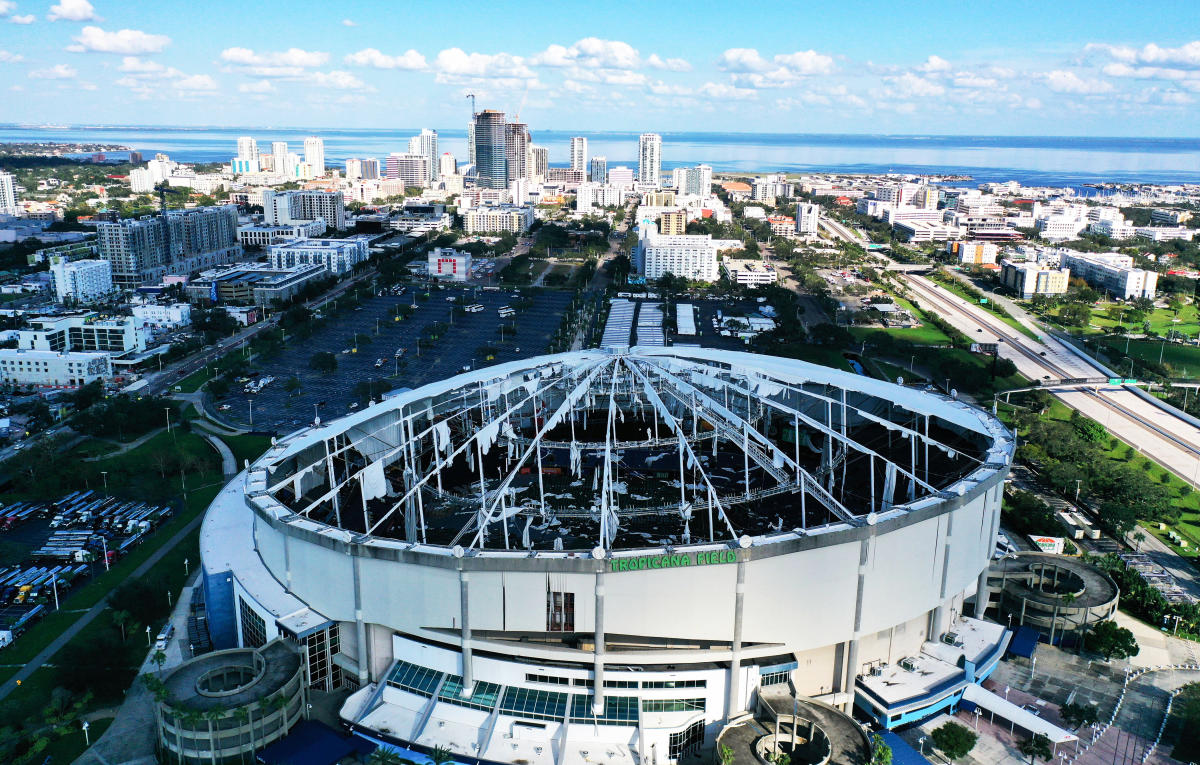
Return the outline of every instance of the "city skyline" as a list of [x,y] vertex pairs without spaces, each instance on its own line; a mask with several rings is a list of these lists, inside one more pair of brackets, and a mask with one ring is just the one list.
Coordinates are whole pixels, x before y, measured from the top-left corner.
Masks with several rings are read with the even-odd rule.
[[[168,7],[129,7],[101,0],[0,0],[0,71],[10,93],[8,119],[18,123],[225,125],[383,126],[401,121],[444,129],[465,125],[471,111],[465,94],[475,92],[478,106],[520,115],[521,121],[545,130],[709,131],[969,135],[1196,136],[1200,75],[1200,43],[1188,31],[1200,28],[1200,11],[1188,3],[1159,2],[1132,18],[1117,3],[1092,3],[1087,17],[1039,8],[1037,24],[1016,24],[1020,7],[970,9],[939,3],[891,15],[851,3],[820,15],[759,4],[697,6],[693,25],[680,23],[665,9],[630,5],[563,20],[546,14],[534,3],[514,3],[490,17],[486,39],[444,22],[457,14],[454,6],[404,8],[406,27],[422,33],[399,41],[382,20],[395,9],[372,3],[334,9],[311,3],[246,7],[218,1],[202,16],[183,19]],[[282,14],[306,18],[307,24],[289,25],[287,38],[260,33]]]

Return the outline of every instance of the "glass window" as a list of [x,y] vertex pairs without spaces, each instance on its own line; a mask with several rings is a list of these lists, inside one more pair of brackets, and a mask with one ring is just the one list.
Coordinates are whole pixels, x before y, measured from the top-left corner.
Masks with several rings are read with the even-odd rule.
[[263,618],[258,614],[239,596],[239,609],[242,632],[243,647],[259,648],[266,643],[265,625]]
[[443,673],[427,668],[401,661],[397,663],[387,679],[388,684],[406,691],[414,693],[428,698],[432,696],[440,681]]
[[642,699],[642,711],[649,712],[705,711],[705,698],[692,698],[690,699]]
[[571,703],[571,723],[610,725],[636,725],[638,721],[638,698],[632,697],[605,696],[605,707],[602,715],[596,716],[592,711],[593,695],[577,694],[572,696]]
[[698,720],[683,731],[670,734],[668,745],[668,757],[677,761],[689,754],[698,753],[703,745],[704,737],[704,720]]
[[642,681],[642,688],[653,689],[688,688],[706,687],[706,680],[702,679],[694,679],[690,680]]
[[789,672],[785,671],[774,672],[766,673],[761,676],[760,683],[761,686],[768,686],[787,683]]
[[547,590],[547,631],[556,632],[573,632],[575,628],[574,617],[574,593],[566,592],[556,592]]
[[438,696],[439,700],[460,706],[491,712],[494,708],[502,686],[490,682],[476,681],[471,697],[463,697],[462,692],[462,677],[455,675],[448,675]]
[[565,717],[567,697],[565,693],[513,687],[506,687],[500,709],[503,713],[513,716],[534,719],[560,721]]
[[[526,673],[525,678],[526,682],[537,683],[542,683],[558,685],[571,685],[570,679],[564,677],[536,674],[538,673]],[[576,684],[588,685],[591,682],[585,679],[576,680]]]

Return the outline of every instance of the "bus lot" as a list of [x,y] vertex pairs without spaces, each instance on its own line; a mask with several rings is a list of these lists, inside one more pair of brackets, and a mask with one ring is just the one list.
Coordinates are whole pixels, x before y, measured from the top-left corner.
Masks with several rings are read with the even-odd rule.
[[[395,388],[413,388],[452,376],[481,363],[475,351],[485,344],[497,350],[492,364],[543,354],[571,299],[570,293],[547,291],[529,295],[534,305],[503,323],[517,325],[517,335],[500,341],[498,309],[518,299],[509,290],[500,292],[454,288],[432,289],[429,300],[416,302],[415,312],[409,319],[395,321],[391,310],[398,305],[414,305],[414,287],[401,296],[374,296],[363,300],[361,307],[332,317],[308,339],[290,340],[278,356],[253,359],[253,377],[273,376],[276,380],[256,394],[247,394],[239,384],[216,404],[230,408],[218,412],[220,418],[243,425],[252,425],[254,429],[286,433],[312,422],[315,413],[327,420],[348,413],[357,399],[353,391],[356,384],[383,378]],[[424,328],[437,322],[450,323],[452,306],[445,298],[464,295],[468,304],[482,304],[485,310],[458,316],[431,348],[417,348]],[[338,368],[329,374],[310,369],[311,357],[320,351],[335,354]],[[301,383],[295,394],[284,390],[284,382],[294,375]],[[371,338],[353,352],[355,334]],[[399,348],[407,349],[399,360],[394,355]]]

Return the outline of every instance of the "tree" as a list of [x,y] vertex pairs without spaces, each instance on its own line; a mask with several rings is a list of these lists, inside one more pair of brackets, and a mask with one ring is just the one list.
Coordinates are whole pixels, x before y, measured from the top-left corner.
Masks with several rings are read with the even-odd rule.
[[1032,738],[1022,741],[1019,746],[1019,750],[1022,755],[1030,756],[1030,765],[1033,765],[1036,759],[1040,759],[1044,761],[1048,761],[1052,758],[1053,754],[1049,739],[1044,734],[1035,734]]
[[883,741],[882,737],[878,733],[872,735],[872,756],[870,761],[870,765],[890,765],[893,761],[893,752],[889,745]]
[[977,734],[960,724],[953,722],[948,722],[931,732],[931,738],[935,747],[952,760],[959,759],[967,755],[973,748],[978,738]]
[[733,749],[727,745],[723,744],[719,744],[719,757],[720,765],[733,765],[736,757]]
[[430,758],[433,765],[446,765],[453,761],[453,754],[448,748],[441,746],[435,746],[430,754]]
[[113,622],[119,629],[121,633],[122,643],[127,639],[127,628],[131,622],[132,616],[128,610],[117,609],[112,612],[111,617]]
[[1098,720],[1098,710],[1096,706],[1091,704],[1079,704],[1071,702],[1063,705],[1060,709],[1060,713],[1064,721],[1076,728],[1086,726]]
[[322,373],[333,373],[337,368],[337,360],[335,355],[330,352],[319,352],[312,355],[310,362],[310,368]]
[[392,750],[379,745],[367,759],[368,765],[401,765],[402,759],[399,754]]
[[1090,635],[1092,649],[1099,653],[1107,660],[1112,658],[1123,659],[1138,655],[1140,648],[1131,630],[1121,627],[1111,620],[1106,620],[1093,626]]
[[1133,534],[1133,538],[1136,544],[1135,547],[1135,552],[1140,551],[1140,546],[1147,538],[1144,532],[1139,530]]
[[297,376],[294,375],[287,378],[282,385],[283,389],[290,394],[294,395],[301,389],[301,382]]
[[155,651],[151,658],[152,662],[157,666],[160,677],[167,658],[165,652],[161,650],[155,650]]

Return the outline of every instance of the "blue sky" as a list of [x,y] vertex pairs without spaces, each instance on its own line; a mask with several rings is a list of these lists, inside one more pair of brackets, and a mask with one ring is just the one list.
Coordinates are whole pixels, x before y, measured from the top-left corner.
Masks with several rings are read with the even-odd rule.
[[385,2],[233,1],[0,0],[0,82],[7,83],[0,120],[27,123],[460,128],[470,113],[463,94],[476,92],[479,106],[516,111],[535,129],[612,130],[1173,136],[1200,136],[1200,2],[927,2],[681,3]]

